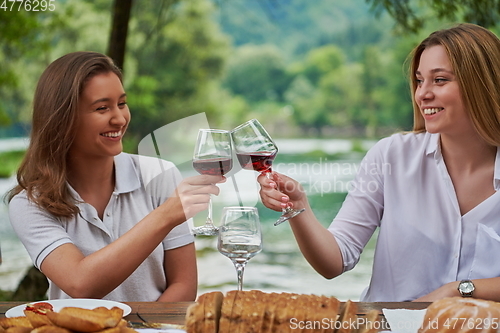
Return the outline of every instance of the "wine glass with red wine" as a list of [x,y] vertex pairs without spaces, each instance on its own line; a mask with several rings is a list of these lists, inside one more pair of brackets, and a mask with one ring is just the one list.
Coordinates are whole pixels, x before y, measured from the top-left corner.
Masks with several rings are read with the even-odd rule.
[[[198,173],[208,175],[223,175],[229,172],[232,167],[232,147],[231,136],[229,131],[214,129],[200,129],[198,135],[193,158],[193,167]],[[202,235],[213,236],[218,234],[218,228],[213,224],[212,213],[212,202],[210,198],[208,209],[208,215],[204,225],[193,228],[193,235]]]
[[[242,168],[256,171],[264,174],[270,179],[272,179],[272,164],[279,150],[271,137],[257,119],[251,119],[232,130],[231,133],[237,158]],[[281,217],[273,224],[276,226],[299,214],[305,210],[304,208],[300,209],[294,209],[288,205],[286,208],[283,208]]]

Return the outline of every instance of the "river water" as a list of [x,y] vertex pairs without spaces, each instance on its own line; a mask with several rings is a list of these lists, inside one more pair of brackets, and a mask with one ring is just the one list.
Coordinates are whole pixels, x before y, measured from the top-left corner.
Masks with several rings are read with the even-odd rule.
[[[253,172],[236,170],[228,175],[228,182],[220,186],[221,194],[214,199],[214,221],[218,221],[223,206],[243,204],[258,207],[263,229],[263,251],[249,261],[244,273],[244,288],[276,292],[289,292],[319,294],[337,297],[342,300],[358,300],[363,290],[369,283],[374,246],[374,237],[368,244],[358,265],[351,271],[331,280],[327,280],[314,271],[301,254],[288,224],[284,223],[274,228],[273,223],[280,213],[271,211],[260,204],[258,198],[258,187],[255,180],[257,174]],[[339,208],[360,161],[361,155],[347,155],[339,159],[331,160],[322,156],[307,159],[303,161],[287,158],[289,153],[305,153],[318,150],[331,154],[350,151],[352,142],[345,140],[276,140],[281,151],[274,163],[275,170],[291,176],[300,181],[308,194],[313,209],[323,225],[328,226]],[[227,291],[236,288],[236,275],[234,267],[229,259],[216,251],[216,238],[206,237],[198,237],[195,241],[197,249],[199,282],[199,293],[215,290]],[[3,201],[0,204],[0,244],[3,262],[0,266],[0,290],[14,290],[31,264],[30,258],[10,226],[7,208]],[[14,185],[14,178],[0,180],[0,196]],[[0,151],[17,146],[22,147],[24,141],[12,141],[10,146],[0,139]],[[195,217],[195,225],[201,224],[205,217],[205,212]],[[185,169],[182,174],[188,175],[193,171]],[[373,144],[367,141],[366,148]]]

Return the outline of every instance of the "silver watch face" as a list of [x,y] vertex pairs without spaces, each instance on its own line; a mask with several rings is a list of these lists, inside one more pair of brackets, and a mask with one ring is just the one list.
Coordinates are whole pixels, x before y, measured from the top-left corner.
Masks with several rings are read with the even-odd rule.
[[470,293],[474,291],[474,285],[469,281],[463,281],[465,282],[461,282],[460,287],[460,291],[463,293]]

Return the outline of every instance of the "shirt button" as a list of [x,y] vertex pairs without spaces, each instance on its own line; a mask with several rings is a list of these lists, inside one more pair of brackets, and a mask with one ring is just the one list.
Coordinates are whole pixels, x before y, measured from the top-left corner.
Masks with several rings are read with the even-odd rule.
[[106,215],[109,217],[111,214],[108,212]]

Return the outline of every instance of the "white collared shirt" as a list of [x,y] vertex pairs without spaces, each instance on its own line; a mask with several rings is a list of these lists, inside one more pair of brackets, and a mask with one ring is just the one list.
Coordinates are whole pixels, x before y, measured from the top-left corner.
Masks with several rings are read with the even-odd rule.
[[[82,203],[77,204],[80,210],[78,215],[70,219],[57,218],[28,200],[24,190],[12,199],[9,205],[10,223],[27,250],[36,267],[40,268],[43,261],[53,250],[63,244],[72,243],[86,256],[106,246],[124,234],[170,196],[181,180],[181,174],[172,163],[154,158],[123,153],[115,156],[115,169],[116,181],[115,189],[104,212],[103,220],[100,219],[94,207],[84,202],[78,194],[70,187],[71,194]],[[166,288],[167,283],[164,268],[164,251],[183,246],[195,241],[189,230],[188,223],[185,222],[172,230],[143,263],[119,286],[103,298],[118,301],[156,301]],[[49,299],[71,298],[49,280]]]
[[442,157],[439,142],[439,134],[421,133],[395,134],[381,140],[367,153],[342,207],[329,228],[339,244],[344,262],[344,270],[350,270],[355,266],[364,247],[376,229],[380,227],[375,253],[371,283],[360,298],[364,301],[407,301],[423,296],[449,282],[465,279],[500,277],[500,149],[497,148],[493,185],[496,192],[462,217],[452,182]]

